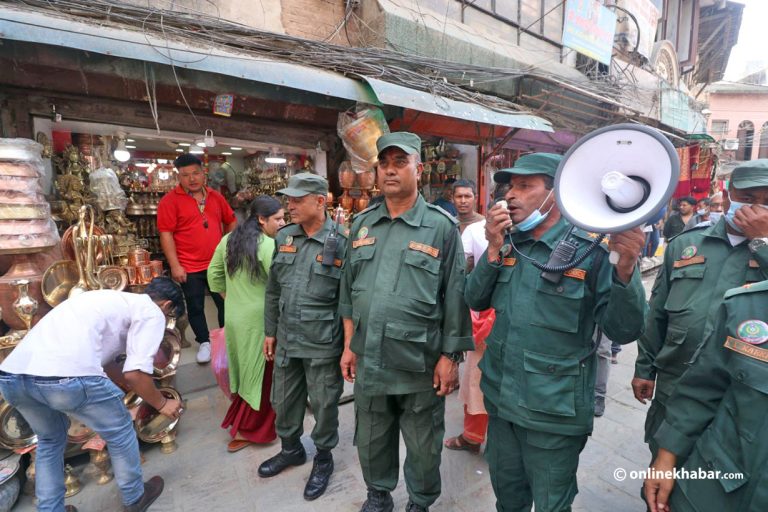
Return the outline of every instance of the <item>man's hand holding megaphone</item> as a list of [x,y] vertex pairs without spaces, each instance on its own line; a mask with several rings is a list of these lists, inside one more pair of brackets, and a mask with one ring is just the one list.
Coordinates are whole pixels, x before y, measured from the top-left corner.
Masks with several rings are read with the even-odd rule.
[[630,280],[635,268],[639,257],[645,244],[645,234],[642,227],[636,227],[629,230],[610,235],[609,244],[609,248],[611,252],[615,252],[619,254],[619,259],[615,266],[617,278],[626,285]]
[[[486,238],[489,242],[487,255],[490,261],[497,261],[504,245],[505,235],[518,224],[522,224],[533,212],[532,207],[524,208],[525,200],[510,199],[511,208],[507,207],[506,201],[500,201],[493,206],[487,214],[485,230]],[[612,234],[608,245],[611,251],[618,253],[619,259],[615,267],[618,279],[625,284],[629,283],[645,243],[645,235],[641,227],[636,227],[626,231]],[[538,238],[551,225],[558,221],[561,216],[556,204],[552,203],[545,221],[533,231],[534,238]],[[548,207],[549,199],[545,199],[542,209]]]

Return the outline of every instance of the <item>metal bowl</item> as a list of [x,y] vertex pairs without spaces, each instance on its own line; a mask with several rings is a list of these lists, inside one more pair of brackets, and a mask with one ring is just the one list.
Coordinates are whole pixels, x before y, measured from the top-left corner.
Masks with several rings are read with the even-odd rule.
[[58,260],[46,269],[43,275],[41,285],[43,299],[53,308],[68,298],[69,292],[77,282],[79,278],[77,266],[75,262],[71,260]]
[[13,450],[26,448],[37,444],[37,436],[23,417],[16,409],[7,402],[3,401],[0,407],[0,446]]
[[117,291],[122,291],[126,289],[129,283],[129,277],[127,272],[121,267],[113,265],[108,265],[99,269],[97,273],[97,279],[105,289],[109,289]]
[[[179,418],[173,419],[167,417],[163,415],[146,402],[139,406],[137,415],[134,424],[138,438],[143,441],[149,443],[155,443],[159,442],[173,431],[179,422]],[[180,395],[174,388],[159,388],[159,391],[168,399],[182,400]]]
[[153,375],[155,379],[161,379],[175,374],[180,360],[181,352],[181,347],[180,336],[176,330],[166,329],[164,337],[154,358],[153,369]]

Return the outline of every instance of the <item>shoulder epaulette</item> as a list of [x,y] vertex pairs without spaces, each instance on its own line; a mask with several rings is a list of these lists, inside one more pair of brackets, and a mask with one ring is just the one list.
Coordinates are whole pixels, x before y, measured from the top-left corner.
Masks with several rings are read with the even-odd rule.
[[754,283],[747,284],[737,288],[730,289],[725,293],[724,298],[726,299],[733,296],[743,294],[757,292],[761,292],[768,291],[768,280]]
[[379,207],[383,202],[384,201],[380,201],[376,203],[369,206],[363,210],[357,213],[355,217],[365,214]]
[[431,209],[438,211],[450,220],[451,220],[454,225],[458,225],[459,221],[448,212],[438,205],[435,205],[430,203],[426,203],[426,206]]
[[[573,235],[577,236],[577,237],[582,239],[591,243],[597,239],[602,235],[599,233],[589,232],[580,228],[575,228],[573,231]],[[608,236],[606,236],[598,246],[607,252],[608,250]]]

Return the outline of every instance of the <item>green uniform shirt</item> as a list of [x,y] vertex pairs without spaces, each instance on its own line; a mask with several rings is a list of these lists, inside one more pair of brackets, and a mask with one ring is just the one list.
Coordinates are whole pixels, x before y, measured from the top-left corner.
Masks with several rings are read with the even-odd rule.
[[763,281],[768,275],[768,248],[761,248],[756,255],[750,254],[746,241],[733,248],[727,235],[725,219],[721,220],[713,226],[686,231],[672,240],[665,251],[664,263],[654,285],[650,305],[650,312],[645,331],[638,343],[638,354],[635,371],[635,377],[657,381],[656,390],[664,398],[671,394],[678,379],[685,371],[698,345],[711,334],[717,309],[726,290],[752,282]]
[[461,239],[455,221],[441,209],[428,204],[420,195],[411,209],[396,218],[391,218],[384,202],[368,208],[356,216],[352,226],[347,253],[347,263],[343,272],[339,306],[342,317],[352,319],[355,329],[350,348],[358,356],[355,385],[366,395],[404,394],[432,390],[434,368],[441,353],[473,350],[469,312],[463,300],[465,263]]
[[[717,312],[712,333],[701,347],[699,354],[689,369],[679,380],[667,403],[666,418],[654,437],[660,446],[680,456],[690,455],[683,467],[689,470],[721,471],[720,478],[705,480],[679,479],[676,484],[699,510],[768,511],[768,488],[765,484],[765,468],[768,458],[768,345],[768,280],[759,283],[728,291]],[[743,478],[727,478],[726,473],[743,473]]]
[[[513,253],[497,264],[489,263],[485,253],[468,277],[465,295],[468,306],[475,310],[496,309],[496,321],[486,341],[486,350],[480,365],[482,373],[481,386],[485,399],[492,402],[501,418],[528,429],[567,435],[581,435],[592,431],[596,356],[590,353],[596,322],[611,340],[621,343],[632,342],[642,333],[645,311],[645,298],[639,271],[633,273],[630,283],[625,286],[612,276],[613,270],[606,253],[596,271],[591,265],[599,251],[608,251],[602,243],[586,260],[564,275],[560,283],[554,284],[540,277],[541,271]],[[570,226],[565,219],[561,219],[536,242],[527,232],[514,234],[513,239],[519,250],[541,262],[546,262],[558,241],[564,237]],[[596,236],[577,229],[573,234],[583,241],[579,254]]]
[[322,265],[321,261],[324,244],[333,227],[333,221],[327,217],[324,226],[309,238],[299,224],[289,224],[278,231],[275,241],[276,248],[270,269],[266,292],[265,317],[265,336],[277,336],[277,361],[284,357],[293,358],[326,358],[339,356],[343,349],[343,337],[338,310],[339,286],[347,241],[343,228],[339,230],[336,257],[333,266]]

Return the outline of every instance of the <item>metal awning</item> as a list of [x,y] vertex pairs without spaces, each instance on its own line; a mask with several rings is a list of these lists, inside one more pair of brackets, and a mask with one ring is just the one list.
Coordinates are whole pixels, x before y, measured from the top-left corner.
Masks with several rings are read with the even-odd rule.
[[130,59],[219,74],[379,106],[390,105],[468,121],[498,126],[552,132],[551,122],[533,115],[502,113],[477,104],[458,101],[368,77],[363,77],[368,86],[363,82],[334,72],[303,65],[253,56],[217,48],[197,46],[186,40],[166,39],[150,34],[96,22],[87,23],[64,18],[58,18],[38,12],[14,9],[4,6],[0,8],[0,37],[11,40],[50,45]]
[[390,83],[370,77],[363,77],[382,104],[397,106],[418,111],[492,125],[550,132],[554,131],[550,122],[540,117],[528,114],[513,114],[498,112],[477,104],[462,102],[440,96]]
[[159,38],[149,34],[94,22],[90,24],[28,11],[23,11],[2,7],[0,11],[0,38],[27,42],[53,45],[119,57],[226,75],[234,77],[307,91],[328,96],[377,105],[381,105],[364,83],[340,74],[306,66],[229,52],[214,48],[194,46],[185,41]]

